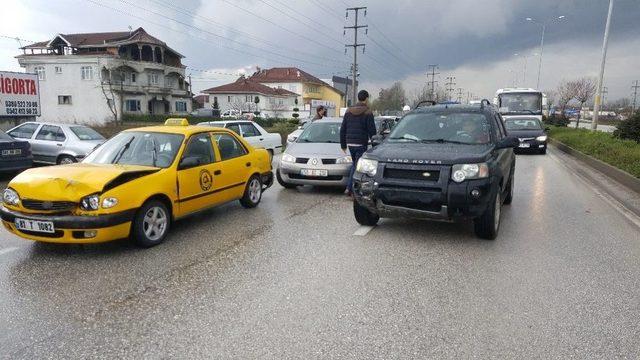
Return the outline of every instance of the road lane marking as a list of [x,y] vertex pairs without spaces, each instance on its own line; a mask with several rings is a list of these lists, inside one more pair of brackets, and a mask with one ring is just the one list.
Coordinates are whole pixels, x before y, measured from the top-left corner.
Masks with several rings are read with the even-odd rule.
[[19,249],[18,247],[8,247],[10,248],[0,249],[0,255],[2,255],[10,253]]
[[365,236],[375,227],[371,226],[366,226],[362,225],[352,234],[355,236]]

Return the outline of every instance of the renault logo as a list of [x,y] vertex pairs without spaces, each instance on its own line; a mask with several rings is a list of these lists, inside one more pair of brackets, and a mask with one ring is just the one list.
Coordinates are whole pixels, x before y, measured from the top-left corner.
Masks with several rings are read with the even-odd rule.
[[317,165],[318,164],[318,160],[317,158],[313,158],[311,161],[312,166],[313,165]]
[[428,172],[424,172],[421,174],[425,177],[429,177],[432,175]]

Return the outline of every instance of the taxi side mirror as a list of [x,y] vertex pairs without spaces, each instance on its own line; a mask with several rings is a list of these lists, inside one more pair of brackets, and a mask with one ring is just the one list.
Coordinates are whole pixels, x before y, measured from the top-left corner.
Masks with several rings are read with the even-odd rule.
[[181,159],[180,164],[179,162],[178,170],[180,170],[192,168],[197,166],[200,165],[200,161],[198,157],[196,156],[189,156]]

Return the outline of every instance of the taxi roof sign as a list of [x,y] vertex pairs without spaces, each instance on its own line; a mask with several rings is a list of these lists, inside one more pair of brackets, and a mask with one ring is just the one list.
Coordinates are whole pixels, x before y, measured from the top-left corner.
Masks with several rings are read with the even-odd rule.
[[188,126],[190,125],[188,119],[184,118],[170,118],[165,121],[165,126]]

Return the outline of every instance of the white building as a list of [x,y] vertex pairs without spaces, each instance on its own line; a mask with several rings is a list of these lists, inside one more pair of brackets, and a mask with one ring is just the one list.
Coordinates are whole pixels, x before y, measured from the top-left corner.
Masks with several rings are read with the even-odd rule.
[[[213,107],[216,102],[222,114],[230,110],[239,113],[248,113],[259,112],[262,117],[291,118],[295,107],[295,100],[299,95],[283,88],[273,88],[250,80],[240,76],[238,80],[232,83],[204,90],[203,93],[209,96],[209,99],[205,99],[204,103],[208,104]],[[259,103],[254,102],[257,96]]]
[[156,38],[146,33],[144,29],[140,28],[134,31],[126,32],[71,34],[59,34],[49,41],[35,43],[22,48],[24,54],[17,56],[20,65],[28,72],[39,74],[42,112],[41,121],[72,123],[104,124],[117,116],[120,120],[123,114],[179,115],[190,113],[192,104],[189,85],[185,80],[185,68],[180,61],[183,56]]

